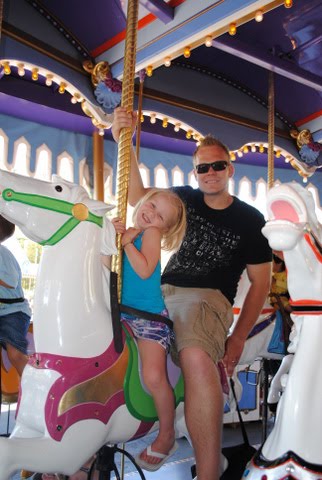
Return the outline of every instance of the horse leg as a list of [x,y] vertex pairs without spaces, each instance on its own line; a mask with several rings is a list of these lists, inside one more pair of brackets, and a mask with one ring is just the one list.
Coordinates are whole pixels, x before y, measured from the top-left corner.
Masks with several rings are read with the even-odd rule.
[[294,356],[292,353],[284,357],[278,370],[271,382],[269,391],[268,396],[268,403],[270,406],[278,403],[282,389],[282,384],[281,380],[283,375],[288,373],[290,369]]
[[66,475],[70,475],[77,471],[90,457],[96,453],[105,442],[107,435],[106,425],[95,420],[87,420],[78,423],[68,429],[62,440],[58,442],[48,437],[32,438],[18,438],[14,436],[7,438],[0,438],[0,480],[7,480],[17,471],[23,469],[30,471],[44,472],[49,473],[61,473]]

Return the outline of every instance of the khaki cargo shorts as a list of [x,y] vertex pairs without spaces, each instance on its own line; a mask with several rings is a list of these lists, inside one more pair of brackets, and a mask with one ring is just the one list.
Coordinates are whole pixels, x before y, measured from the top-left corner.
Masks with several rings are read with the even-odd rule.
[[[164,298],[169,314],[170,319],[174,321],[174,327],[176,346],[178,352],[187,347],[199,347],[203,350],[208,353],[215,363],[222,359],[225,351],[225,344],[228,332],[233,320],[233,313],[231,304],[219,290],[199,288],[184,288],[166,284],[161,286]],[[173,359],[176,361],[175,354]]]

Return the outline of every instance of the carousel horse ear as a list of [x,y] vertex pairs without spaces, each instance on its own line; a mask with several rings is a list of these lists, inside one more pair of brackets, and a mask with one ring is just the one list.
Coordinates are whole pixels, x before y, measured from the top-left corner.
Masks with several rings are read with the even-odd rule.
[[62,177],[57,174],[52,174],[51,181],[54,182],[58,182],[71,186],[69,185],[73,185],[73,182],[68,181]]
[[99,215],[103,215],[114,208],[115,208],[115,204],[108,204],[101,201],[95,200],[89,198],[83,201],[83,203],[88,207],[90,211]]

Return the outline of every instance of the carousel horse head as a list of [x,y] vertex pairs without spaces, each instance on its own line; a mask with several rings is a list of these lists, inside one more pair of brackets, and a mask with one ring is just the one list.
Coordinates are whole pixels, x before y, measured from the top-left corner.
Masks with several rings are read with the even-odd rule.
[[[113,207],[102,202],[91,199],[85,189],[79,185],[67,181],[57,175],[53,175],[53,182],[48,182],[19,175],[10,172],[0,171],[0,212],[4,217],[18,226],[28,238],[43,245],[49,239],[64,225],[62,235],[66,234],[73,225],[80,221],[91,219],[92,215],[101,216]],[[66,215],[70,218],[66,222]]]
[[262,231],[267,238],[273,250],[283,251],[288,274],[288,288],[292,299],[305,298],[309,299],[320,298],[320,292],[322,288],[322,278],[320,270],[322,259],[321,243],[322,239],[322,229],[315,212],[315,206],[312,194],[298,183],[288,183],[270,189],[268,193],[267,206],[269,219]]

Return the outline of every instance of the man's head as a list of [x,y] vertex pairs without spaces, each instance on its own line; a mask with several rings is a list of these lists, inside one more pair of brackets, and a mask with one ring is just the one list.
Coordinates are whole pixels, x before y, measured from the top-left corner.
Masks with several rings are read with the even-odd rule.
[[0,214],[0,241],[1,243],[12,236],[15,230],[15,225],[7,220],[3,217]]
[[228,184],[229,178],[233,176],[234,168],[230,161],[230,153],[228,147],[211,135],[207,135],[200,143],[193,155],[194,173],[201,191],[206,194],[217,194],[228,190]]

